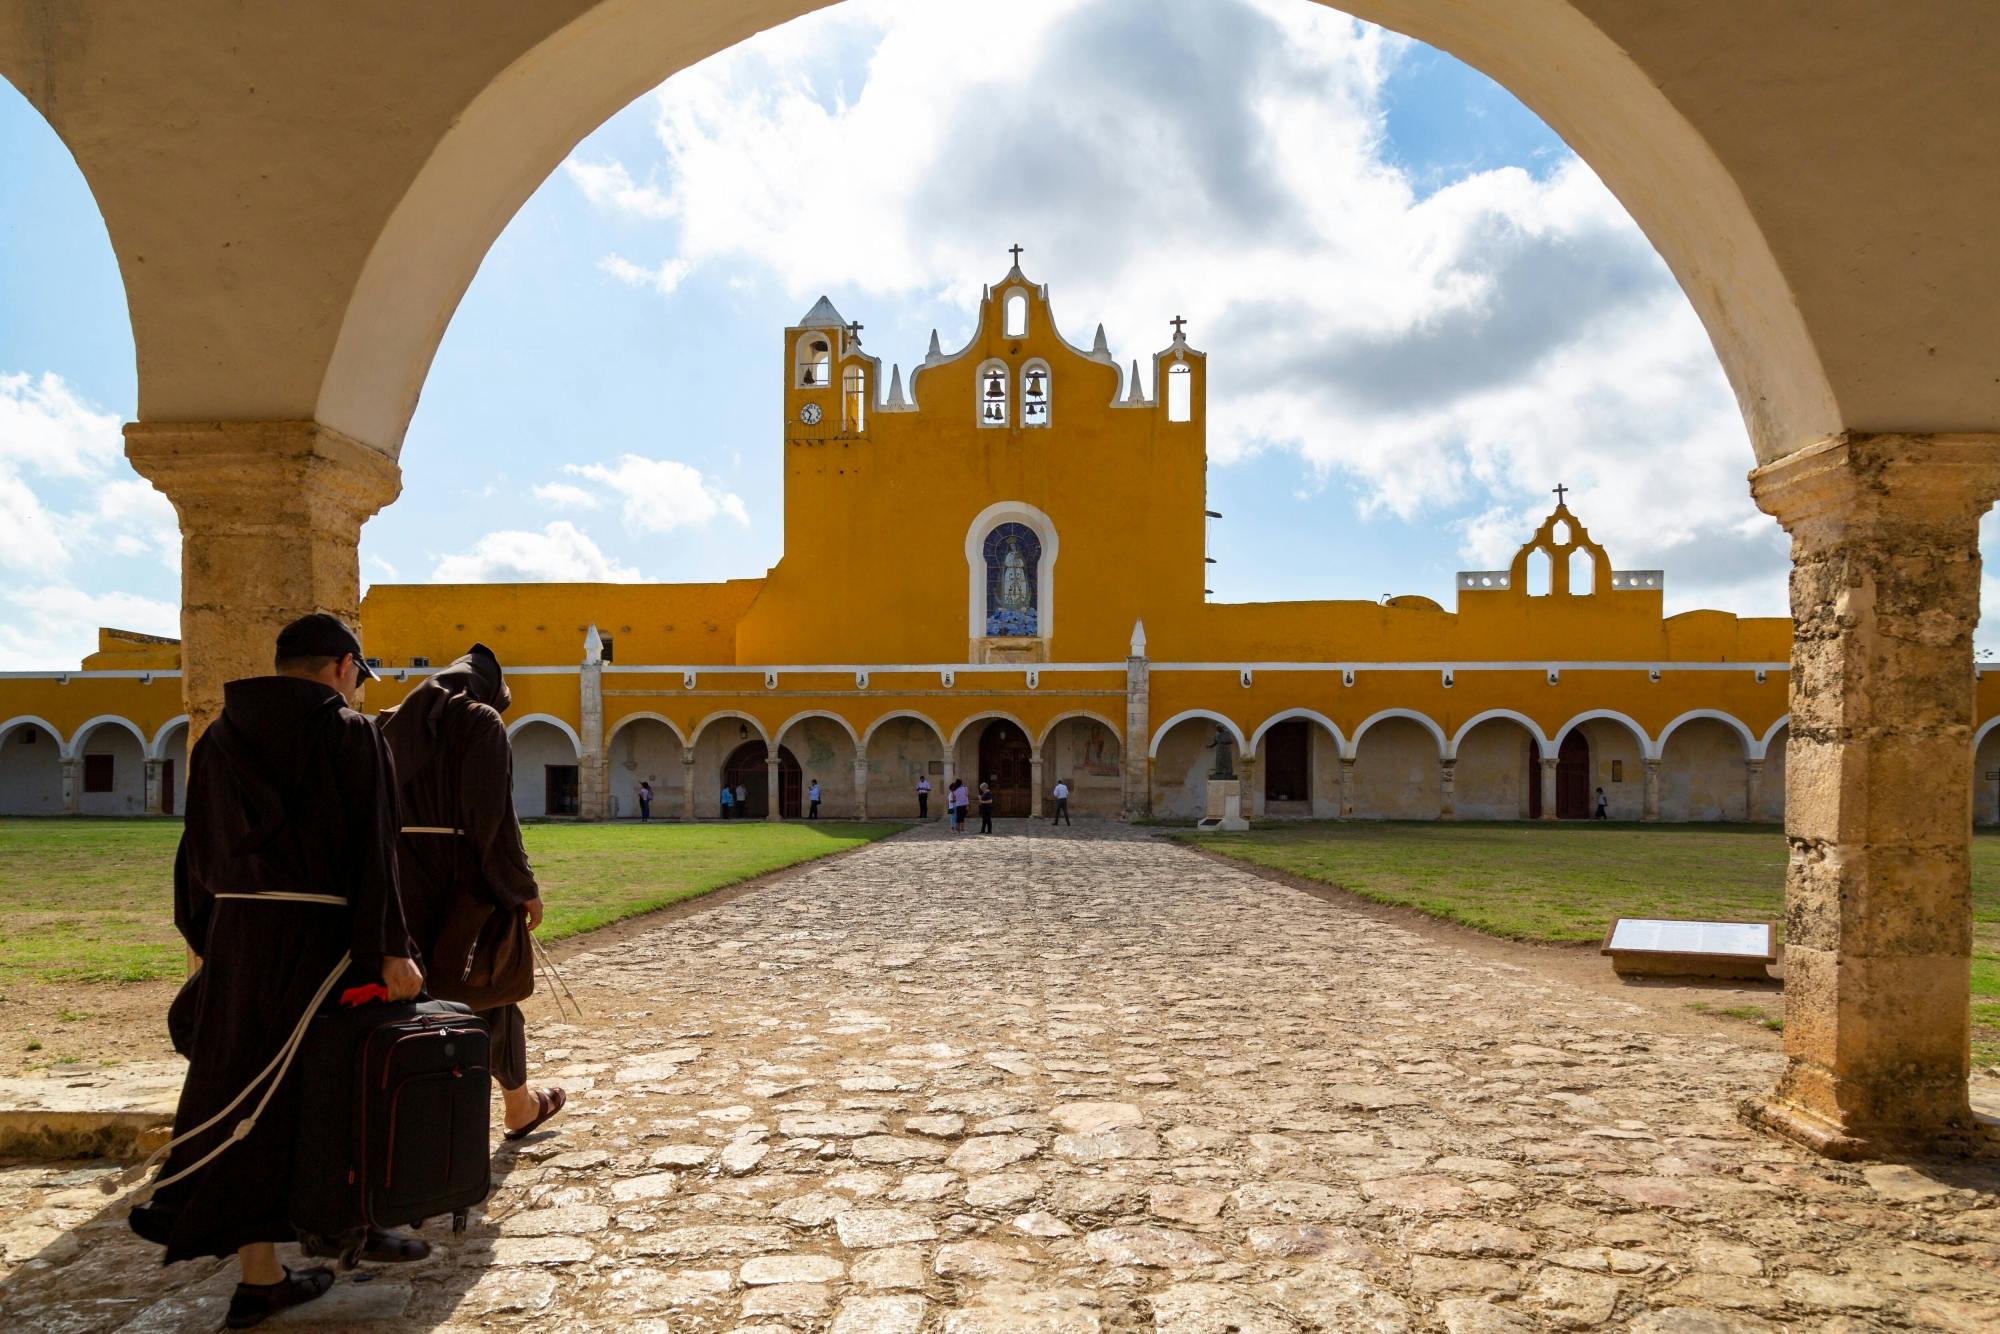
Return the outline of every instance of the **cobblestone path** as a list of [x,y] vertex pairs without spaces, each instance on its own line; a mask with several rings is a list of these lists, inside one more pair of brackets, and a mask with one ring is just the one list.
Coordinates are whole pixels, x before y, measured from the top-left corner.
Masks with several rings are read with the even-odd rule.
[[[909,834],[570,962],[586,1018],[563,1024],[538,1000],[539,1076],[573,1092],[556,1132],[500,1154],[496,1194],[470,1236],[422,1265],[347,1277],[297,1321],[355,1328],[918,1331],[1221,1331],[1629,1329],[1681,1334],[1777,1329],[2000,1329],[2000,1201],[1990,1169],[1827,1164],[1746,1130],[1734,1104],[1773,1082],[1777,1058],[1718,1036],[1656,1035],[1641,1007],[1584,994],[1203,859],[1138,830],[1018,827],[999,837]],[[0,1325],[9,1330],[214,1329],[234,1267],[157,1268],[92,1182],[99,1169],[13,1168],[0,1176],[9,1275],[0,1286]]]

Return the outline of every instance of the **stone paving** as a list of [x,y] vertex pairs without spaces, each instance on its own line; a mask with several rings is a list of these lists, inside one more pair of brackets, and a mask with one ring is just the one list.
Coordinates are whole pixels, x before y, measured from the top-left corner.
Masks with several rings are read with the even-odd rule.
[[[1961,1164],[1832,1165],[1747,1130],[1734,1107],[1775,1078],[1776,1056],[1715,1036],[1656,1033],[1644,1008],[1560,985],[1198,857],[1142,830],[1016,826],[991,839],[922,831],[871,847],[695,916],[573,959],[566,969],[586,1015],[560,1023],[537,1001],[538,1080],[563,1082],[574,1100],[555,1132],[499,1154],[495,1196],[469,1236],[418,1267],[366,1269],[282,1322],[365,1329],[994,1331],[1498,1331],[1599,1328],[1694,1334],[1748,1330],[2000,1329],[2000,1175]],[[216,1327],[234,1266],[157,1267],[97,1183],[103,1167],[0,1170],[0,1328],[159,1331]]]

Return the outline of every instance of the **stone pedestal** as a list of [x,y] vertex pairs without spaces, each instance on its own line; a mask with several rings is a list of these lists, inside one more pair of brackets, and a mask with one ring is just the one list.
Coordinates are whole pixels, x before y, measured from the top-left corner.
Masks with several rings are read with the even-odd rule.
[[351,625],[358,623],[359,589],[357,544],[361,524],[400,493],[400,470],[394,459],[310,420],[188,423],[135,422],[124,427],[127,458],[176,506],[182,534],[182,684],[191,746],[221,709],[223,684],[228,680],[270,674],[277,631],[307,611],[329,612]]
[[1455,797],[1455,760],[1441,759],[1439,763],[1440,771],[1440,804],[1439,819],[1444,820],[1456,820]]
[[1554,821],[1558,818],[1557,777],[1558,760],[1553,757],[1545,757],[1540,760],[1541,820]]
[[1250,826],[1241,814],[1241,784],[1239,780],[1210,778],[1206,781],[1206,814],[1197,827],[1203,830],[1218,830],[1228,832],[1246,831]]
[[1971,734],[1974,712],[1972,633],[1979,611],[1978,521],[2000,489],[2000,437],[1848,435],[1827,440],[1752,473],[1753,495],[1791,534],[1794,637],[1787,760],[1786,1071],[1773,1095],[1748,1109],[1756,1121],[1834,1157],[1963,1150],[1986,1140],[1968,1105],[1971,913],[1969,875]]
[[163,776],[165,760],[148,758],[144,762],[144,813],[149,816],[159,816],[163,814]]
[[1641,817],[1643,821],[1656,822],[1660,817],[1661,779],[1662,761],[1658,759],[1643,759],[1642,764],[1643,780]]

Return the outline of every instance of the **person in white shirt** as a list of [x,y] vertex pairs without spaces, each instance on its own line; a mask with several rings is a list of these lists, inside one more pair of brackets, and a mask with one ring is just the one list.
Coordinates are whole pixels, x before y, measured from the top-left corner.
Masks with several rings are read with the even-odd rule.
[[817,819],[821,800],[821,787],[815,778],[810,783],[808,795],[809,805],[808,819]]
[[919,808],[919,820],[928,820],[928,798],[931,791],[931,787],[927,776],[920,776],[917,782],[915,790]]
[[1065,780],[1059,779],[1054,786],[1055,812],[1052,826],[1061,823],[1073,824],[1068,811],[1069,787]]

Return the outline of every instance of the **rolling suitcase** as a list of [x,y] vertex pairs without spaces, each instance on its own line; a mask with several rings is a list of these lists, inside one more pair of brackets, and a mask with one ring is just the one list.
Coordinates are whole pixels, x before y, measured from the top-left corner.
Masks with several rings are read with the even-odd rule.
[[308,1250],[337,1255],[351,1268],[370,1228],[384,1229],[449,1214],[456,1234],[464,1230],[469,1209],[490,1193],[490,1088],[487,1025],[464,1007],[441,1000],[334,1006],[314,1016],[298,1054],[300,1113],[292,1167],[290,1219]]

